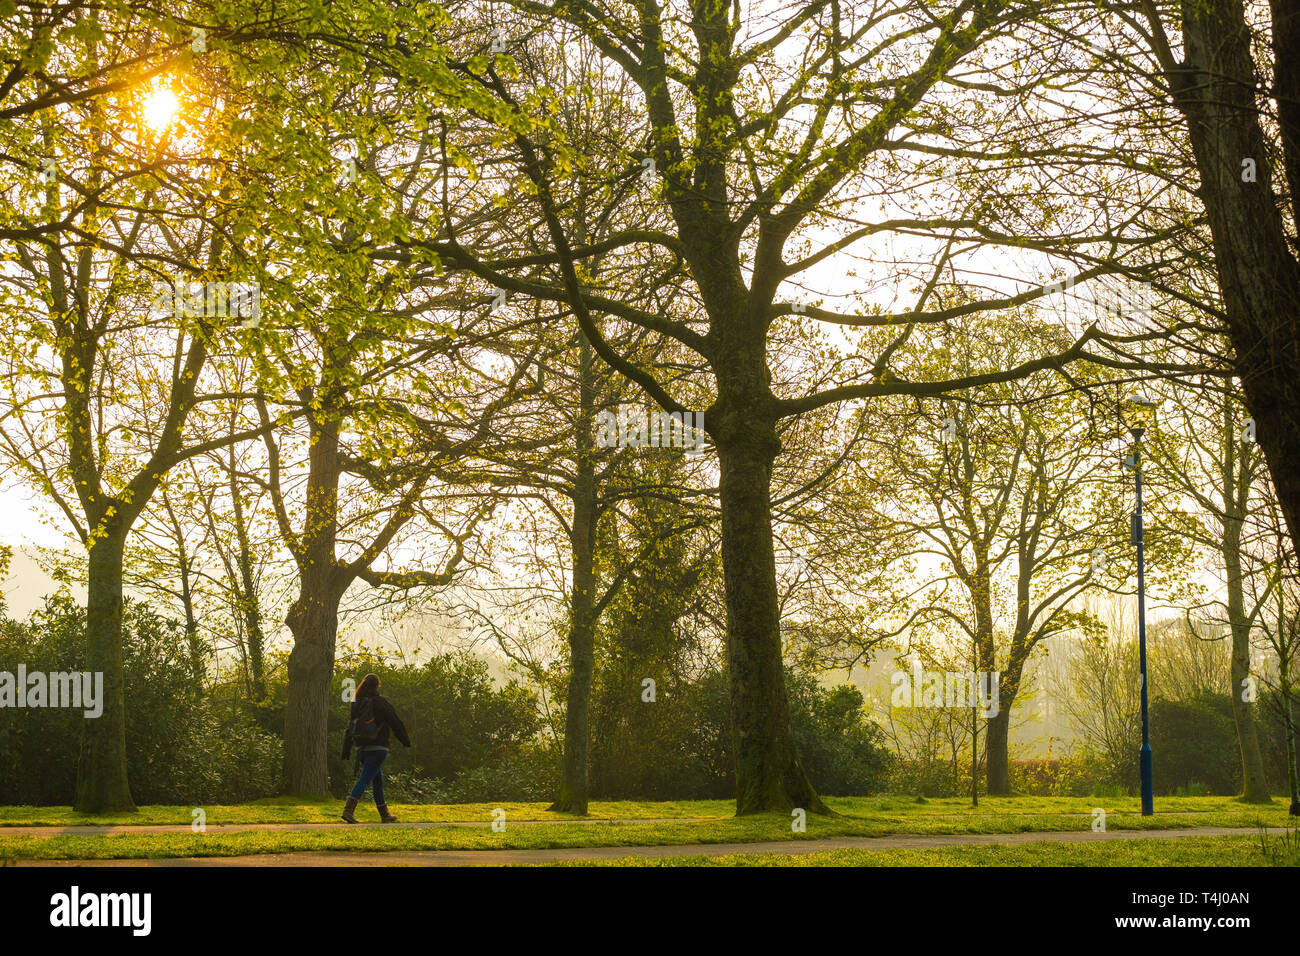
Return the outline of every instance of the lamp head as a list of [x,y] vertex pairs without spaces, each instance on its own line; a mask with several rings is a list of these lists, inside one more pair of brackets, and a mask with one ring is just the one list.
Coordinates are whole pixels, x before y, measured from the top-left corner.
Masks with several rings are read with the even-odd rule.
[[1156,409],[1156,404],[1148,398],[1142,395],[1133,395],[1121,402],[1120,409],[1121,420],[1133,435],[1135,439],[1140,440],[1145,432],[1154,424]]

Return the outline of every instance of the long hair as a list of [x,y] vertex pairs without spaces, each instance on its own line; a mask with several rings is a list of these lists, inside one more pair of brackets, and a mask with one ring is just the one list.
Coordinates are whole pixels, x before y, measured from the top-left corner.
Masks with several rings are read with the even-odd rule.
[[377,696],[380,684],[380,680],[376,674],[371,673],[365,676],[361,682],[357,687],[354,696],[354,700],[357,700],[364,696]]

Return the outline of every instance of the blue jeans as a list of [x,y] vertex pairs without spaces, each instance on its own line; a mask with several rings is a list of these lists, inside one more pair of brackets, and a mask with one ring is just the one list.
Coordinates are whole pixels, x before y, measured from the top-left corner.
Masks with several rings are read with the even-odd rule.
[[385,804],[384,793],[383,776],[381,768],[389,753],[388,749],[375,749],[373,750],[358,751],[357,757],[361,765],[361,773],[350,794],[351,798],[358,800],[362,798],[368,785],[373,781],[373,793],[377,807]]

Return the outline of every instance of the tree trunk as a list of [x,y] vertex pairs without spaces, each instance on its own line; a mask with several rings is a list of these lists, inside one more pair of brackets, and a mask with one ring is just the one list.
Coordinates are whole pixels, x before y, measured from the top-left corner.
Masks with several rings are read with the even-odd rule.
[[264,651],[265,638],[262,627],[259,599],[256,592],[252,569],[252,556],[245,543],[241,543],[239,555],[237,559],[242,581],[238,596],[243,613],[250,674],[250,694],[255,701],[262,701],[266,694]]
[[[572,616],[569,629],[570,668],[566,701],[564,746],[562,776],[557,796],[549,810],[585,815],[588,811],[588,767],[590,694],[594,665],[594,648],[595,626],[592,589],[594,581],[590,549],[575,548],[572,605]],[[579,539],[580,525],[575,507],[574,536]],[[584,515],[584,522],[589,526],[592,517]]]
[[1004,796],[1012,794],[1009,773],[1009,737],[1010,709],[1004,700],[995,716],[988,719],[985,746],[985,752],[987,771],[987,791],[990,796]]
[[790,812],[794,807],[820,813],[830,813],[807,779],[795,750],[785,686],[770,502],[771,467],[780,446],[773,424],[756,425],[748,408],[737,416],[749,419],[747,426],[733,429],[747,434],[717,440],[721,472],[722,550],[728,618],[728,651],[731,706],[737,782],[737,815],[769,811]]
[[289,795],[320,797],[329,796],[328,755],[328,720],[337,628],[338,597],[322,578],[325,574],[310,573],[303,576],[301,591],[286,619],[294,638],[294,645],[288,660],[288,684],[285,714],[285,790]]
[[1012,642],[1007,668],[1000,672],[996,702],[998,712],[988,720],[987,738],[985,744],[988,794],[1005,796],[1013,794],[1009,773],[1009,739],[1010,719],[1029,652],[1024,637],[1017,635]]
[[1227,607],[1231,640],[1230,686],[1233,713],[1243,770],[1242,800],[1251,803],[1271,803],[1271,798],[1266,780],[1256,724],[1251,704],[1243,699],[1245,682],[1250,675],[1250,643],[1251,623],[1246,614],[1240,546],[1245,508],[1249,498],[1250,484],[1247,462],[1230,450],[1236,439],[1234,424],[1229,413],[1227,433],[1230,451],[1224,464],[1223,478],[1224,526],[1221,546],[1226,575]]
[[329,795],[328,760],[328,719],[337,631],[337,610],[347,583],[341,581],[336,559],[337,499],[340,473],[338,420],[312,422],[304,529],[300,542],[300,593],[285,619],[295,639],[288,663],[288,686],[285,717],[285,785],[287,794],[320,797]]
[[[1290,816],[1300,816],[1300,773],[1297,768],[1297,728],[1293,705],[1293,691],[1290,679],[1289,661],[1281,654],[1279,687],[1282,698],[1282,712],[1287,758],[1289,792],[1291,799],[1289,810]],[[1281,639],[1282,618],[1279,618],[1279,639]]]
[[1291,800],[1289,808],[1289,816],[1300,816],[1300,776],[1297,769],[1297,731],[1292,698],[1289,694],[1285,700],[1285,726],[1288,769],[1288,778]]
[[1272,803],[1266,780],[1261,749],[1252,705],[1243,699],[1243,684],[1250,675],[1250,626],[1241,626],[1238,621],[1233,621],[1230,628],[1232,641],[1231,674],[1232,705],[1243,769],[1243,785],[1241,800],[1250,803]]
[[570,665],[565,714],[565,733],[562,775],[557,796],[549,810],[586,815],[588,811],[589,774],[588,769],[590,693],[594,667],[594,647],[596,626],[594,557],[597,510],[593,425],[595,411],[594,402],[593,361],[590,348],[583,337],[580,352],[580,416],[577,424],[571,548],[573,573],[569,635]]
[[[1293,258],[1273,188],[1268,149],[1257,115],[1255,65],[1251,53],[1251,39],[1240,0],[1182,0],[1182,18],[1186,53],[1184,65],[1169,76],[1175,103],[1186,119],[1201,181],[1199,193],[1208,215],[1229,337],[1246,404],[1257,423],[1257,440],[1265,455],[1293,544],[1300,549],[1300,430],[1300,375],[1300,269]],[[1279,46],[1274,64],[1280,91],[1293,88],[1300,65]],[[1293,146],[1297,142],[1294,105],[1288,103],[1282,131],[1283,143]],[[1277,32],[1274,45],[1291,43],[1290,21]]]
[[197,695],[201,695],[206,674],[206,652],[199,631],[194,604],[194,598],[189,561],[182,547],[179,555],[180,563],[182,602],[185,618],[185,635],[190,657],[191,678]]
[[127,777],[122,624],[123,585],[122,576],[126,532],[119,529],[92,541],[88,564],[88,597],[85,666],[90,672],[103,674],[103,709],[99,717],[84,719],[77,775],[75,810],[93,814],[136,810]]

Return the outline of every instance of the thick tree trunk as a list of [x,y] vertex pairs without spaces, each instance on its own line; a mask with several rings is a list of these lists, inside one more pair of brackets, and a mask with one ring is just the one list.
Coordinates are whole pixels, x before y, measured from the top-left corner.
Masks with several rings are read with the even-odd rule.
[[88,566],[88,605],[85,666],[90,673],[103,673],[103,708],[100,716],[84,720],[78,767],[75,808],[80,813],[104,813],[136,810],[127,777],[122,625],[124,530],[95,540],[90,550]]
[[287,616],[287,623],[294,637],[294,645],[288,660],[288,684],[285,714],[285,791],[291,795],[321,797],[329,795],[328,759],[328,720],[337,628],[338,597],[325,581],[317,579],[326,575],[305,574],[300,594]]
[[330,692],[336,643],[338,604],[346,587],[337,564],[335,549],[337,526],[337,498],[340,473],[338,420],[312,423],[304,532],[300,539],[300,593],[285,619],[295,639],[288,663],[288,687],[285,716],[285,786],[287,794],[322,797],[329,794],[327,745]]
[[584,340],[581,352],[581,414],[577,429],[571,548],[573,572],[569,634],[570,667],[566,701],[564,746],[562,775],[556,799],[549,810],[586,815],[588,811],[589,774],[588,770],[590,693],[594,667],[594,650],[596,623],[594,558],[597,505],[593,433],[594,399],[591,353]]
[[1010,710],[1004,699],[996,715],[988,719],[985,746],[987,773],[987,791],[990,796],[1003,796],[1012,794],[1009,773],[1009,740]]
[[809,782],[795,751],[784,678],[770,500],[771,467],[780,445],[773,425],[756,428],[752,420],[732,441],[718,441],[721,476],[722,543],[728,622],[728,656],[737,785],[737,815],[768,811],[790,812],[794,807],[820,813],[830,813]]
[[1297,730],[1292,698],[1288,696],[1285,702],[1286,712],[1287,756],[1289,789],[1291,800],[1289,807],[1289,816],[1300,816],[1300,773],[1297,768]]
[[1233,713],[1243,770],[1241,800],[1252,803],[1271,803],[1271,798],[1265,776],[1263,760],[1252,704],[1244,699],[1246,683],[1251,671],[1250,639],[1252,627],[1250,617],[1246,614],[1241,545],[1245,516],[1249,503],[1255,472],[1249,455],[1238,449],[1238,423],[1230,405],[1224,405],[1224,419],[1227,453],[1223,456],[1219,481],[1222,485],[1223,529],[1220,545],[1226,576],[1227,611],[1231,641],[1230,686]]
[[[1186,118],[1201,182],[1200,194],[1209,220],[1228,333],[1248,409],[1256,421],[1257,440],[1265,455],[1293,543],[1300,549],[1300,420],[1300,374],[1300,271],[1291,251],[1273,188],[1268,149],[1257,115],[1255,65],[1251,53],[1251,39],[1240,0],[1183,0],[1182,15],[1186,55],[1183,66],[1169,77],[1176,104]],[[1294,88],[1300,65],[1279,46],[1275,62],[1279,90]],[[1296,111],[1290,103],[1283,117],[1282,138],[1294,156]],[[1293,21],[1286,21],[1274,43],[1291,43]]]
[[997,705],[997,713],[989,719],[986,743],[987,783],[989,795],[1012,795],[1012,789],[1009,772],[1009,734],[1011,714],[1018,694],[1028,653],[1023,638],[1015,638],[1013,642],[1007,668],[999,674]]
[[[575,553],[574,590],[572,598],[572,616],[569,629],[570,668],[566,701],[564,746],[562,776],[557,796],[549,810],[585,815],[588,811],[588,768],[590,695],[594,664],[594,647],[595,627],[591,587],[593,581],[591,556],[589,552],[584,558]],[[579,526],[575,516],[574,531],[576,536]]]
[[[1238,582],[1238,616],[1233,619],[1230,626],[1232,643],[1231,672],[1232,706],[1243,770],[1242,800],[1251,803],[1271,803],[1271,798],[1265,776],[1262,754],[1252,705],[1243,699],[1243,684],[1250,675],[1250,628],[1240,611],[1240,586]],[[1230,592],[1229,607],[1231,618],[1234,603]],[[1231,572],[1229,576],[1231,592]]]
[[[1300,816],[1300,772],[1297,767],[1297,725],[1293,705],[1293,692],[1291,683],[1289,662],[1284,658],[1281,662],[1279,680],[1282,697],[1282,713],[1286,747],[1289,791],[1291,799],[1289,809],[1289,816]],[[1279,627],[1283,626],[1279,619]]]

